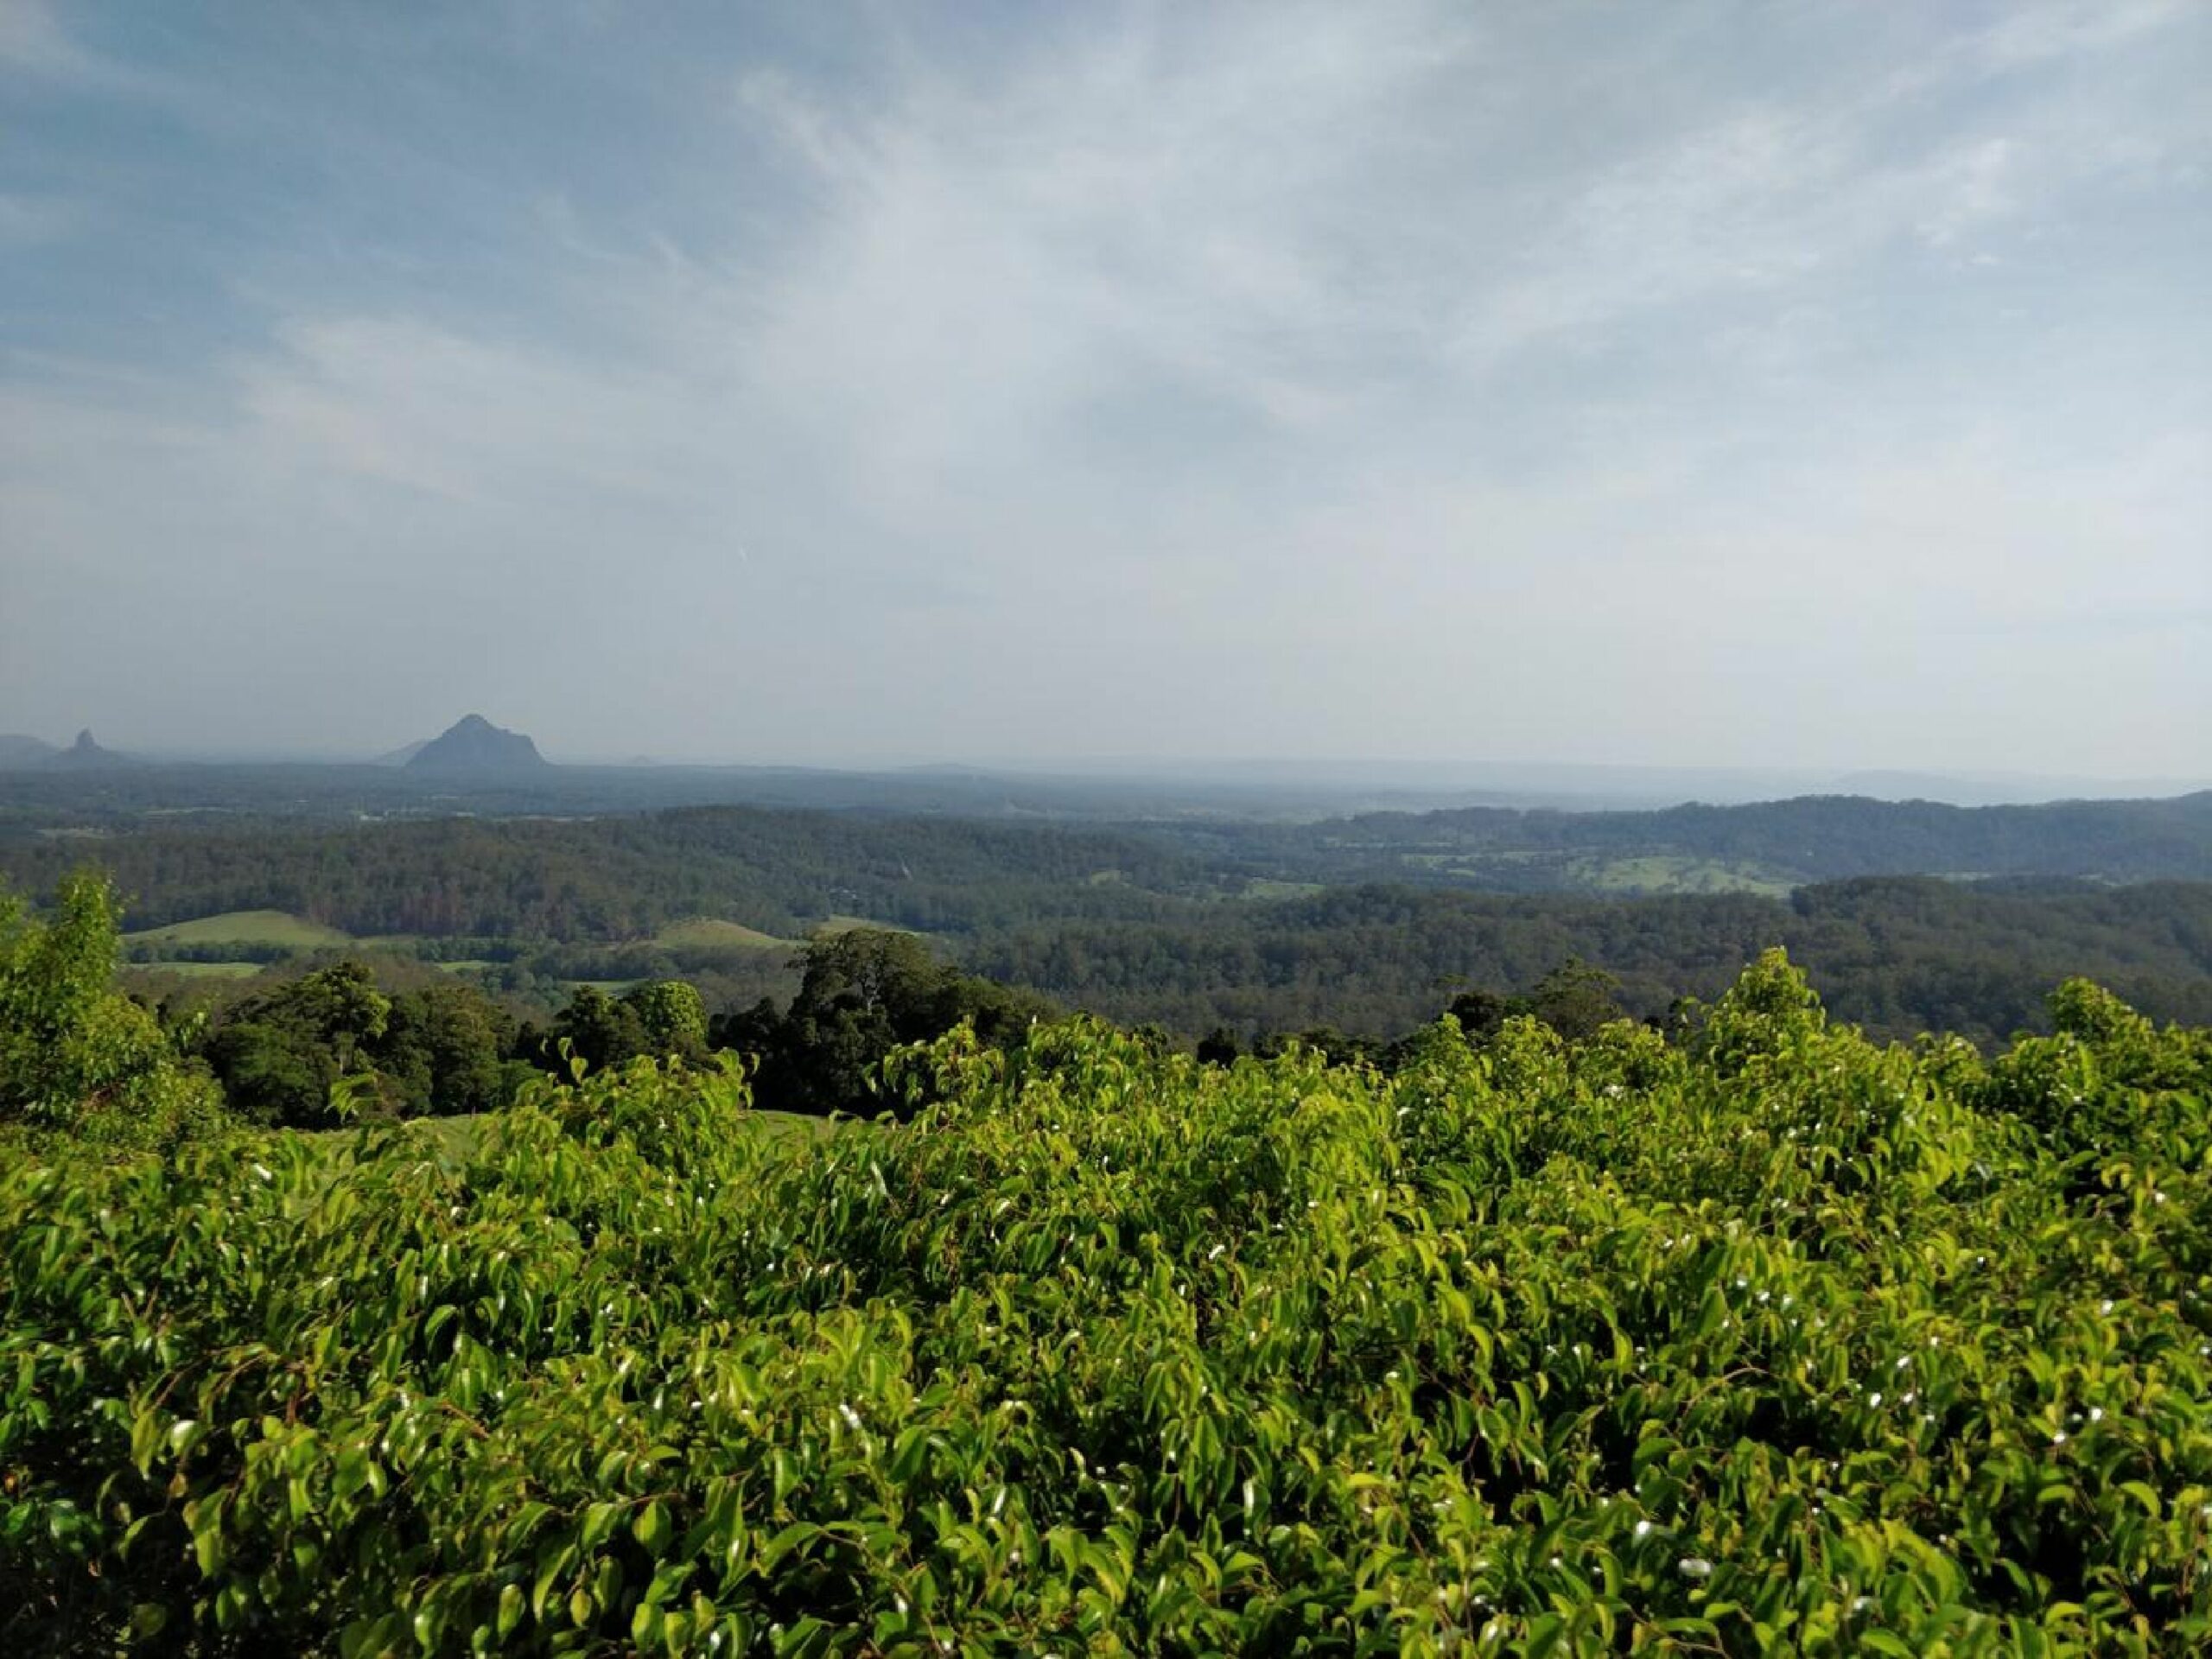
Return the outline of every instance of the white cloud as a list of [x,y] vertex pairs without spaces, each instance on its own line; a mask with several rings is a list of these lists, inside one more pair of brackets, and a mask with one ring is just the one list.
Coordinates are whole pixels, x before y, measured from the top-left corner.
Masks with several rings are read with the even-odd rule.
[[[0,506],[48,563],[16,582],[0,651],[0,696],[104,696],[48,642],[111,626],[151,677],[210,658],[312,677],[333,648],[423,664],[420,715],[302,696],[277,710],[397,742],[453,702],[454,661],[496,668],[510,716],[572,747],[633,750],[669,696],[696,711],[691,752],[808,756],[1229,749],[2101,767],[2106,756],[2040,754],[2016,651],[2070,616],[2202,615],[2206,334],[2194,308],[2087,315],[2075,296],[2126,277],[2171,283],[2159,193],[2202,190],[2203,118],[2107,74],[2159,50],[2150,8],[2123,30],[2068,7],[1975,32],[1906,17],[1867,47],[1795,12],[1742,16],[1744,65],[1614,12],[1482,16],[1412,5],[1084,14],[957,62],[919,35],[841,73],[758,55],[715,75],[685,151],[618,154],[619,191],[551,171],[479,232],[497,277],[467,275],[475,245],[407,237],[372,186],[441,175],[355,166],[353,126],[329,188],[391,258],[321,195],[293,206],[308,232],[274,248],[187,249],[222,267],[249,322],[177,367],[126,377],[15,357]],[[2166,770],[2209,654],[2137,632],[2135,655],[2083,649],[2158,709],[2119,769]],[[1942,725],[1913,715],[1979,672],[2011,700]],[[588,639],[588,671],[484,639]],[[269,699],[232,695],[236,719],[273,721]],[[254,607],[213,601],[250,570]]]
[[72,41],[45,0],[0,0],[0,64],[16,70],[46,75],[70,74],[82,70],[88,60]]
[[0,193],[0,245],[29,247],[57,242],[74,233],[82,221],[81,210],[74,204],[54,198]]
[[1967,50],[1992,70],[2008,70],[2058,61],[2127,45],[2182,21],[2198,0],[2052,0],[2049,3],[2005,7],[1996,22],[1968,40]]

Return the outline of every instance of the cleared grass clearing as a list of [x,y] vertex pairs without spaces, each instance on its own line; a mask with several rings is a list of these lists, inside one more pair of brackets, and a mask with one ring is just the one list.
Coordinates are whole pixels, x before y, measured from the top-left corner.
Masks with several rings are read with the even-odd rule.
[[1272,878],[1252,878],[1246,882],[1241,896],[1248,899],[1268,900],[1308,897],[1326,890],[1322,883],[1287,880]]
[[220,913],[126,934],[125,944],[225,944],[271,945],[303,950],[352,944],[352,936],[343,931],[277,910],[252,910]]
[[664,948],[719,950],[741,949],[781,951],[794,949],[797,943],[728,920],[701,917],[668,924],[655,937],[657,944]]
[[817,938],[831,937],[849,931],[868,930],[929,937],[921,931],[874,918],[834,912],[814,929],[811,937]]
[[1711,893],[1740,892],[1778,898],[1789,895],[1793,885],[1789,880],[1755,866],[1671,855],[1656,855],[1626,858],[1579,860],[1571,867],[1575,874],[1596,891],[1658,893]]
[[250,978],[262,972],[270,964],[251,962],[158,961],[147,963],[124,963],[122,967],[127,971],[151,974],[172,974],[187,978],[236,979]]

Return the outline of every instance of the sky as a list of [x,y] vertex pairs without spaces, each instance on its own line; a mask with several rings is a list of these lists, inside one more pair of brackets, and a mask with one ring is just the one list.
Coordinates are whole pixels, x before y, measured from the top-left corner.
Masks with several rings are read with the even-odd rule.
[[0,729],[135,748],[375,753],[479,711],[561,755],[851,764],[1265,757],[1958,769],[2212,779],[2212,4],[2201,0],[1911,3],[1237,5],[398,3],[164,6],[0,0]]

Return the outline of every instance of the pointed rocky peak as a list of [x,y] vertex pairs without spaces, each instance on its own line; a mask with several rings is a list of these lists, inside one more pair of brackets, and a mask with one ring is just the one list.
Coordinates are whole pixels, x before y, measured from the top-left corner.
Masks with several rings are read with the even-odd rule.
[[73,767],[98,767],[128,764],[126,758],[99,745],[89,728],[81,730],[71,747],[54,753],[48,764]]
[[471,713],[461,719],[438,737],[423,745],[404,764],[410,769],[454,771],[509,771],[542,767],[547,765],[529,736],[497,727],[480,715]]

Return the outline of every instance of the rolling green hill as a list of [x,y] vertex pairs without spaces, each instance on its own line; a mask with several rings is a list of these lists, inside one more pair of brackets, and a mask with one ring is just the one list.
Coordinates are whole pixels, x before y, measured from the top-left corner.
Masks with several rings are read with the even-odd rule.
[[260,909],[222,912],[126,933],[127,945],[257,945],[303,951],[351,944],[353,937],[345,931],[280,911]]
[[709,918],[695,918],[663,925],[658,931],[654,940],[662,946],[677,950],[720,951],[752,950],[787,952],[796,948],[794,942],[734,922]]

